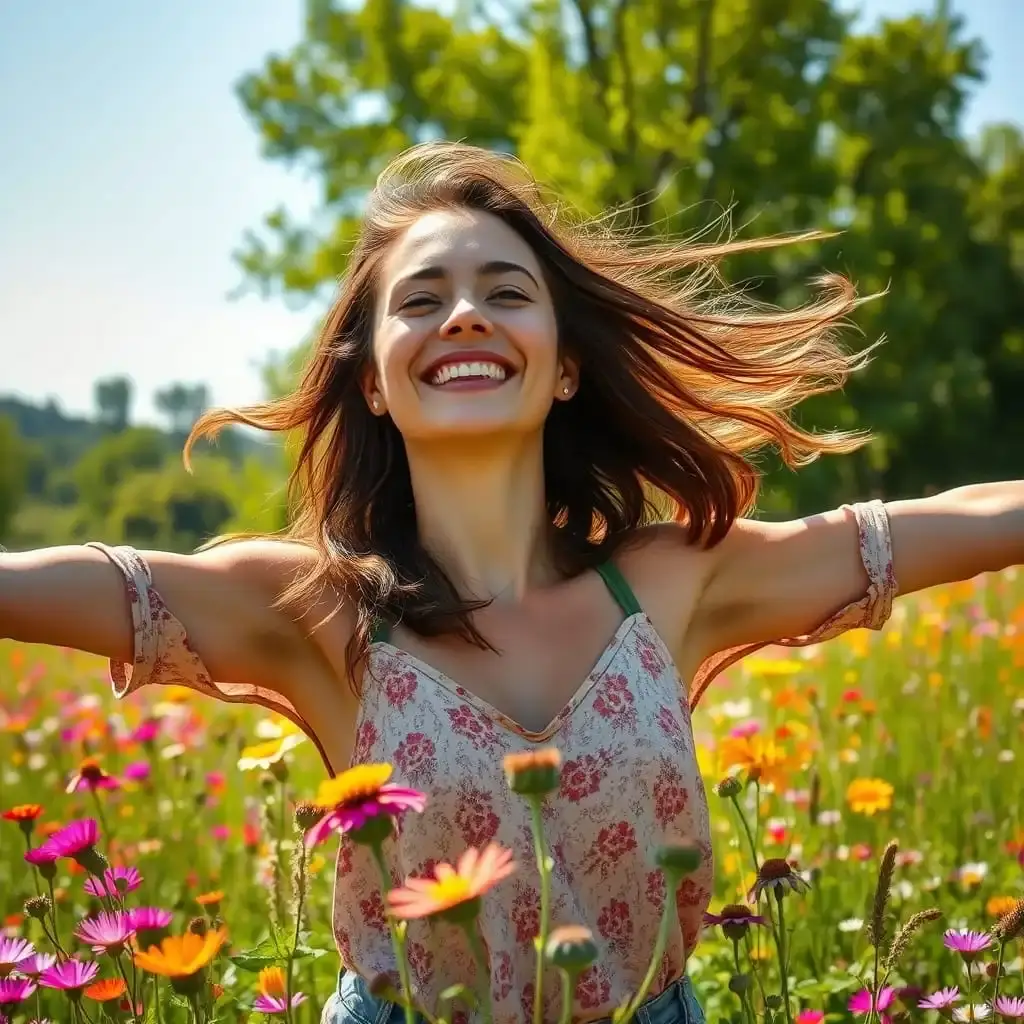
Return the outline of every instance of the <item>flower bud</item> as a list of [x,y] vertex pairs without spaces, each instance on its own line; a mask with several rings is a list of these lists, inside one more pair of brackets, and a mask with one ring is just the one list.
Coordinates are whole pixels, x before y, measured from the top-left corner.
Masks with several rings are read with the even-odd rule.
[[773,1011],[780,1009],[783,1003],[781,996],[774,994],[770,994],[765,997],[765,1003],[768,1008]]
[[730,799],[738,795],[742,790],[742,785],[738,778],[730,776],[719,782],[715,787],[715,792],[724,799]]
[[283,760],[279,760],[272,763],[270,767],[270,771],[273,776],[279,783],[283,783],[287,782],[289,775],[288,765]]
[[686,841],[678,841],[664,843],[656,850],[654,859],[655,865],[668,875],[678,878],[691,874],[699,868],[703,860],[703,852],[697,845]]
[[750,974],[739,974],[730,978],[728,986],[730,991],[740,997],[750,990],[752,982]]
[[597,960],[598,951],[591,932],[588,928],[577,925],[569,925],[556,928],[551,932],[545,948],[545,955],[549,964],[575,974],[584,971]]
[[295,808],[294,817],[296,825],[301,832],[305,833],[320,821],[324,815],[325,811],[310,801],[300,801]]
[[506,755],[503,762],[509,788],[517,794],[527,796],[542,796],[553,792],[559,785],[561,755],[557,748],[549,747],[537,751],[529,750],[517,753]]
[[25,901],[24,908],[26,915],[39,920],[44,920],[52,910],[52,904],[48,896],[39,895],[31,898]]
[[205,917],[194,917],[189,921],[187,930],[191,933],[201,937],[206,935],[209,930],[209,923]]

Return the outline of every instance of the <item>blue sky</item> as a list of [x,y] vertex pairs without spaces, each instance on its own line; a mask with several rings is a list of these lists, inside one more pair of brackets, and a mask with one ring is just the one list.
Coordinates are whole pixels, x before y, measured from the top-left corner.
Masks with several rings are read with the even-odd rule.
[[[237,405],[261,397],[260,366],[272,350],[286,351],[305,335],[317,311],[288,309],[282,299],[227,298],[241,280],[231,256],[245,230],[281,201],[301,213],[315,197],[315,183],[260,157],[256,138],[231,90],[240,75],[259,66],[270,51],[286,51],[301,34],[302,0],[181,0],[177,3],[131,0],[14,0],[0,4],[0,389],[38,400],[52,394],[69,413],[92,410],[92,383],[101,375],[128,374],[136,381],[136,418],[152,419],[152,392],[171,381],[207,381],[217,404]],[[1017,51],[1024,36],[1024,0],[953,0],[990,49],[989,80],[974,100],[969,124],[1021,118],[1024,96]],[[870,19],[926,7],[935,0],[863,0],[859,5]]]

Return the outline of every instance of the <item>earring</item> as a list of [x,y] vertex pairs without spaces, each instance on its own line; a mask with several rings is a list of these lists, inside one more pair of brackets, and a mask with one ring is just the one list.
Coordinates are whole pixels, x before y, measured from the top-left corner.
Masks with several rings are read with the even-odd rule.
[[379,401],[375,396],[372,400],[372,407],[375,412],[379,409]]
[[567,396],[569,395],[570,391],[569,387],[567,386],[563,386],[563,394]]

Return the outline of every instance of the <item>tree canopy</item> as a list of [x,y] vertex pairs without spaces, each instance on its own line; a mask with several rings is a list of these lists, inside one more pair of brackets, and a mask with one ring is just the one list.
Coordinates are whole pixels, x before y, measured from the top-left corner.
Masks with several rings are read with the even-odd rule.
[[319,296],[342,275],[358,226],[361,201],[388,160],[408,145],[434,138],[457,139],[518,154],[539,178],[585,213],[630,205],[645,232],[693,235],[727,212],[739,237],[818,228],[839,232],[827,242],[747,255],[728,262],[725,274],[760,298],[785,305],[796,301],[822,269],[849,274],[863,295],[888,291],[857,314],[862,342],[887,337],[871,365],[842,392],[816,399],[799,412],[804,424],[871,428],[878,440],[857,455],[825,460],[798,475],[769,473],[766,509],[800,511],[871,494],[896,496],[1019,471],[1019,439],[1024,432],[1024,177],[1024,145],[1015,126],[994,124],[974,139],[964,134],[964,107],[985,73],[983,48],[941,4],[932,12],[860,27],[832,0],[516,0],[428,5],[399,0],[309,0],[304,38],[291,52],[272,55],[237,88],[269,158],[311,170],[322,184],[322,209],[306,224],[278,208],[248,235],[237,258],[252,284],[269,291]]

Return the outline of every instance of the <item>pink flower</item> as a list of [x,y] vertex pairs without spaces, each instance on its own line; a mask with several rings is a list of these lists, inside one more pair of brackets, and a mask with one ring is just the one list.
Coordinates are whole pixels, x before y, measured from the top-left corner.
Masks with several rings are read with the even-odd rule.
[[944,1010],[949,1008],[959,1001],[960,997],[958,986],[953,986],[941,989],[931,995],[921,999],[918,1003],[918,1007],[923,1009]]
[[872,1006],[872,992],[868,989],[863,989],[854,994],[849,1001],[848,1008],[851,1012],[864,1015],[871,1014],[874,1009],[878,1011],[881,1024],[891,1024],[891,1019],[888,1014],[881,1012],[887,1009],[895,999],[895,989],[887,986],[879,991],[876,1005]]
[[0,1010],[8,1007],[15,1006],[27,999],[34,993],[37,987],[35,982],[26,978],[0,978]]
[[993,1007],[997,1014],[1001,1015],[1006,1020],[1024,1020],[1024,998],[1001,995],[994,1000]]
[[42,973],[39,980],[40,984],[46,987],[68,991],[72,996],[81,992],[95,977],[99,971],[99,965],[95,962],[85,962],[73,957],[63,962],[56,964]]
[[130,916],[124,912],[109,913],[103,912],[94,917],[82,921],[74,934],[82,941],[91,944],[94,953],[106,952],[115,955],[123,950],[125,943],[135,932]]
[[943,938],[943,943],[946,947],[959,953],[965,962],[972,962],[980,953],[991,945],[991,936],[986,933],[966,929],[956,930],[945,931]]
[[55,963],[57,958],[53,953],[37,953],[17,963],[16,971],[18,975],[35,979]]
[[28,941],[19,937],[9,937],[0,935],[0,977],[6,976],[11,970],[19,968],[21,962],[35,955],[35,947]]
[[[287,997],[260,994],[253,1003],[253,1009],[264,1014],[283,1014],[287,1012]],[[306,1000],[306,996],[300,992],[292,994],[291,1003],[292,1009]]]
[[148,761],[135,761],[126,765],[122,772],[122,776],[127,780],[138,782],[144,781],[149,778],[151,771],[151,767]]
[[90,877],[84,882],[84,888],[87,893],[99,899],[106,896],[115,897],[121,894],[134,891],[141,885],[142,877],[136,868],[131,866],[125,867],[118,866],[113,868],[108,868],[104,873],[102,886],[96,878]]
[[98,840],[98,826],[96,820],[92,818],[75,820],[50,836],[43,847],[54,851],[57,857],[69,857],[73,858],[94,846]]
[[822,1024],[825,1016],[824,1012],[819,1010],[806,1009],[799,1012],[794,1020],[794,1024]]

